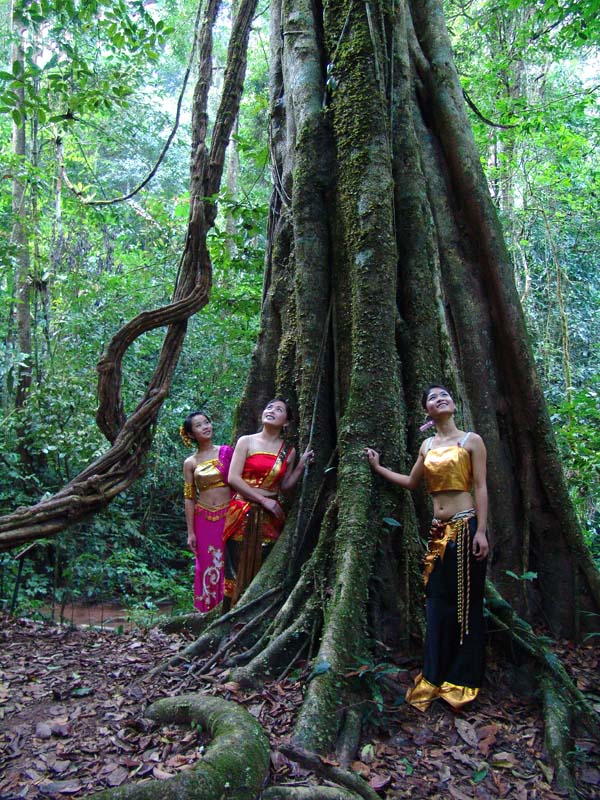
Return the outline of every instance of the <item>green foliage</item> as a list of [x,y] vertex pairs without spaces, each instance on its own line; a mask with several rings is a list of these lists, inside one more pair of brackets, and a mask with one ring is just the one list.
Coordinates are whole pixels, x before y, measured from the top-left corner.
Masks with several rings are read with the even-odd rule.
[[[21,125],[29,114],[35,114],[40,124],[53,124],[61,128],[70,126],[75,119],[91,111],[126,106],[135,86],[143,77],[147,61],[156,61],[170,31],[162,19],[155,21],[142,2],[119,0],[78,2],[74,0],[45,0],[39,3],[21,1],[14,4],[13,15],[17,28],[27,28],[28,35],[21,38],[24,59],[13,63],[11,70],[0,71],[0,113],[10,113],[16,125]],[[18,91],[24,91],[24,102],[19,99]]]
[[598,457],[600,450],[600,394],[597,388],[600,384],[599,376],[595,377],[590,386],[573,393],[570,401],[563,402],[552,414],[558,441],[567,469],[567,476],[570,494],[588,542],[597,558],[600,562],[600,461]]
[[346,673],[346,677],[355,677],[359,679],[372,699],[378,712],[383,712],[385,705],[382,686],[382,679],[390,675],[396,675],[400,671],[397,665],[391,663],[375,661],[360,662],[356,669]]
[[594,267],[600,252],[600,230],[595,219],[600,177],[598,109],[599,88],[598,63],[599,26],[596,3],[564,0],[546,3],[476,0],[467,4],[447,2],[449,24],[454,35],[456,59],[466,93],[480,113],[470,115],[483,164],[504,225],[538,365],[552,403],[567,399],[572,387],[584,386],[600,369],[600,351],[590,344],[597,340],[595,316],[600,298],[600,275]]
[[554,413],[553,420],[569,484],[571,496],[590,545],[600,557],[598,502],[599,439],[597,390],[600,369],[597,322],[600,299],[600,272],[595,268],[600,256],[600,229],[597,223],[597,199],[600,189],[600,151],[598,46],[600,42],[600,19],[595,1],[553,0],[543,3],[515,0],[476,0],[466,3],[446,2],[449,24],[454,37],[456,58],[464,89],[478,112],[470,115],[485,171],[501,216],[539,370]]
[[[129,202],[100,207],[83,204],[81,199],[116,197],[138,184],[154,163],[174,119],[175,103],[190,52],[196,6],[181,0],[147,7],[138,2],[45,2],[27,8],[24,24],[29,34],[23,72],[4,71],[0,84],[7,93],[0,117],[0,166],[6,175],[21,175],[35,200],[35,211],[26,220],[31,238],[33,379],[25,410],[14,410],[15,368],[24,358],[15,345],[15,252],[9,236],[13,221],[8,180],[0,201],[0,335],[5,346],[0,364],[0,513],[7,513],[54,493],[109,447],[95,425],[97,362],[113,333],[138,312],[170,303],[189,212],[189,95],[184,104],[183,123],[160,169],[147,188]],[[187,337],[168,400],[163,407],[144,478],[98,516],[67,531],[25,559],[19,599],[22,609],[70,600],[92,603],[116,598],[147,613],[165,596],[189,611],[192,603],[193,557],[185,548],[186,530],[181,493],[181,463],[188,454],[177,431],[188,410],[203,405],[214,415],[216,442],[230,442],[234,409],[246,376],[257,331],[262,284],[268,190],[266,167],[267,64],[261,47],[249,56],[248,91],[243,101],[236,140],[243,156],[238,189],[225,190],[217,199],[220,215],[208,241],[214,269],[211,303],[189,322]],[[155,367],[164,332],[158,329],[136,340],[124,359],[123,396],[127,414],[138,404]],[[16,159],[8,149],[15,87],[28,83],[24,113],[37,124],[38,148],[24,160]],[[72,192],[64,182],[59,197],[56,180],[59,140]],[[222,15],[215,57],[223,59],[230,22]],[[3,598],[14,583],[16,564],[7,555]],[[265,21],[258,17],[252,35],[260,39]],[[25,447],[31,462],[25,468],[18,449]],[[9,46],[0,51],[9,64]]]
[[519,575],[510,570],[505,570],[506,574],[516,580],[521,581],[526,581],[530,582],[537,579],[539,573],[530,571],[524,572],[523,574]]

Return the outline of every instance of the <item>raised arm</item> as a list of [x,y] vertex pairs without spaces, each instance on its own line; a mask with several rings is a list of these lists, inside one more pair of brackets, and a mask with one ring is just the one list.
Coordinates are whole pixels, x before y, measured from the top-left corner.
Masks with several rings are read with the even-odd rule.
[[473,486],[475,505],[477,517],[477,528],[473,542],[473,555],[479,560],[483,559],[488,556],[489,546],[486,535],[488,508],[488,497],[486,476],[487,470],[486,463],[487,459],[486,448],[480,436],[473,433],[469,438],[468,447],[471,457],[473,476]]
[[294,447],[289,456],[289,461],[287,470],[281,484],[282,491],[288,491],[294,487],[303,473],[306,464],[311,462],[314,457],[314,452],[309,445],[299,459],[298,464],[294,465],[296,454]]
[[373,471],[385,478],[387,480],[409,490],[413,490],[417,488],[423,477],[423,452],[421,450],[417,459],[411,470],[409,475],[398,473],[391,470],[380,464],[380,457],[379,453],[371,448],[365,448],[365,454]]

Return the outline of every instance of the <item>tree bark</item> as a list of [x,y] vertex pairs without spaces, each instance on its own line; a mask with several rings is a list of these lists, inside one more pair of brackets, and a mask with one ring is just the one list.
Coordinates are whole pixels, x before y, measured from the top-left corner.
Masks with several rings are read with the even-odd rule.
[[[430,504],[421,491],[412,496],[375,480],[361,454],[365,444],[379,449],[387,466],[403,471],[411,467],[422,441],[420,395],[424,384],[439,380],[459,397],[462,427],[480,432],[488,449],[490,509],[491,576],[514,607],[530,620],[547,622],[555,633],[575,637],[580,623],[579,609],[600,610],[599,575],[584,544],[568,496],[514,282],[512,268],[472,135],[438,0],[417,0],[379,5],[332,0],[321,7],[299,0],[274,0],[271,17],[271,144],[274,178],[260,335],[238,417],[240,434],[255,429],[263,402],[278,393],[298,402],[300,448],[311,442],[318,457],[303,483],[295,510],[271,557],[239,603],[238,610],[270,587],[284,586],[286,599],[270,624],[261,624],[243,643],[250,650],[231,675],[250,682],[280,669],[295,647],[307,647],[315,666],[296,725],[295,742],[313,751],[330,747],[338,737],[346,706],[357,688],[351,675],[356,664],[374,656],[374,639],[406,645],[422,633],[419,529],[427,529]],[[538,571],[537,581],[515,581],[506,572]],[[392,533],[382,520],[390,516],[399,523]],[[199,656],[209,644],[205,638],[194,652]]]

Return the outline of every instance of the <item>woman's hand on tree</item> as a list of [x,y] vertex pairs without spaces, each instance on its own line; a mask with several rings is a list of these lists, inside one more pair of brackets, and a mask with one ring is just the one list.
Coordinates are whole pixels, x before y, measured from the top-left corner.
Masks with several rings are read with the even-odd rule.
[[268,497],[263,497],[261,504],[266,511],[274,516],[278,519],[283,518],[284,514],[283,510],[280,505],[278,501],[274,498]]
[[368,448],[364,448],[364,454],[368,460],[370,465],[372,469],[376,471],[380,465],[380,456],[378,452],[371,448],[366,447]]
[[489,550],[489,546],[485,532],[476,532],[473,541],[473,554],[476,560],[482,560],[487,557]]
[[314,459],[314,450],[309,445],[301,456],[299,460],[299,465],[303,468],[306,464],[310,464]]

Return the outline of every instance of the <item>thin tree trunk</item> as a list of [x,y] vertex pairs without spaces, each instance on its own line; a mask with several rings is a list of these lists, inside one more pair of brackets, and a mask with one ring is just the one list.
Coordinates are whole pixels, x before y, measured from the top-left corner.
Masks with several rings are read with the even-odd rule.
[[[17,300],[16,311],[16,336],[17,354],[15,408],[18,412],[24,410],[32,378],[31,315],[31,285],[27,198],[26,160],[27,156],[25,94],[24,85],[14,90],[18,98],[17,109],[20,119],[12,122],[12,147],[17,165],[18,173],[14,175],[12,183],[12,206],[13,216],[12,243],[15,249],[16,272],[15,287]],[[23,72],[25,56],[21,30],[24,21],[19,17],[17,7],[13,3],[11,19],[13,36],[11,61],[13,73]],[[17,426],[18,450],[21,462],[25,468],[31,467],[31,459],[25,439],[28,432],[28,425],[24,422],[25,416],[21,416]]]

